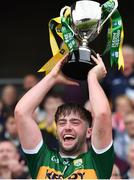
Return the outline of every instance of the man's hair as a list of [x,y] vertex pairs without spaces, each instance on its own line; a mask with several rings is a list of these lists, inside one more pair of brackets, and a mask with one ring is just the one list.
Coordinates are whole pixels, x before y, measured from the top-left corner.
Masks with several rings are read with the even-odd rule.
[[82,120],[86,121],[87,122],[88,122],[90,128],[92,125],[92,118],[91,113],[82,106],[78,104],[74,103],[68,103],[64,104],[58,107],[58,108],[55,114],[55,118],[56,124],[62,114],[64,116],[70,115],[73,111],[74,114],[78,114]]

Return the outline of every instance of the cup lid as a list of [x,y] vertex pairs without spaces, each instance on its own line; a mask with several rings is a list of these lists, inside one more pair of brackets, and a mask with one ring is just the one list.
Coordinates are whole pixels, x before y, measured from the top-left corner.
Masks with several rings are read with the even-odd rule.
[[82,0],[75,2],[71,7],[72,18],[75,25],[75,22],[83,19],[93,19],[100,20],[101,18],[101,8],[100,3],[94,1],[86,0]]

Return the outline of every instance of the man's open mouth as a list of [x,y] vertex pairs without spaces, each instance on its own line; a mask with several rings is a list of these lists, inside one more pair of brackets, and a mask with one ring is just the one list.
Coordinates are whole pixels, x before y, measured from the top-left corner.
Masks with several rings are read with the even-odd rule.
[[75,136],[71,135],[64,135],[63,140],[64,138],[64,142],[73,141],[75,138]]

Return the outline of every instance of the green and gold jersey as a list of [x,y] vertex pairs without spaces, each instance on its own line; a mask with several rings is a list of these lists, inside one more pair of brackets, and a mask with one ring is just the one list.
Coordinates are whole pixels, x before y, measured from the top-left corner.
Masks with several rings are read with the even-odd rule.
[[89,151],[80,155],[76,158],[62,158],[58,152],[49,150],[45,144],[43,144],[37,154],[26,154],[26,156],[30,172],[33,179],[85,179],[109,179],[111,175],[113,165],[114,161],[114,156],[113,145],[105,152],[100,154],[96,154],[93,149],[92,146],[89,150]]

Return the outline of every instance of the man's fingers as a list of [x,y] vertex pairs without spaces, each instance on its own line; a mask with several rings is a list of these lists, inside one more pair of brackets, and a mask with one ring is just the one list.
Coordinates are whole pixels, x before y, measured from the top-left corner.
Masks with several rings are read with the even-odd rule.
[[59,60],[59,62],[57,64],[58,68],[59,66],[62,67],[68,60],[68,54],[69,56],[68,52],[64,57],[63,56],[61,60]]
[[61,60],[61,62],[66,63],[68,59],[68,55],[70,55],[68,53],[66,54],[65,55]]
[[98,59],[96,58],[92,55],[91,56],[92,60],[97,64],[99,63]]
[[72,80],[71,82],[71,80],[67,80],[67,84],[70,85],[72,85],[79,86],[79,83]]
[[101,56],[97,53],[97,58],[101,63],[102,61],[102,60]]
[[102,59],[98,53],[97,55],[97,59],[95,56],[91,55],[91,57],[97,65],[99,63],[102,62],[103,62]]
[[79,86],[80,85],[79,82],[75,81],[76,80],[71,79],[68,77],[64,76],[66,83],[66,84],[70,85],[74,85]]

